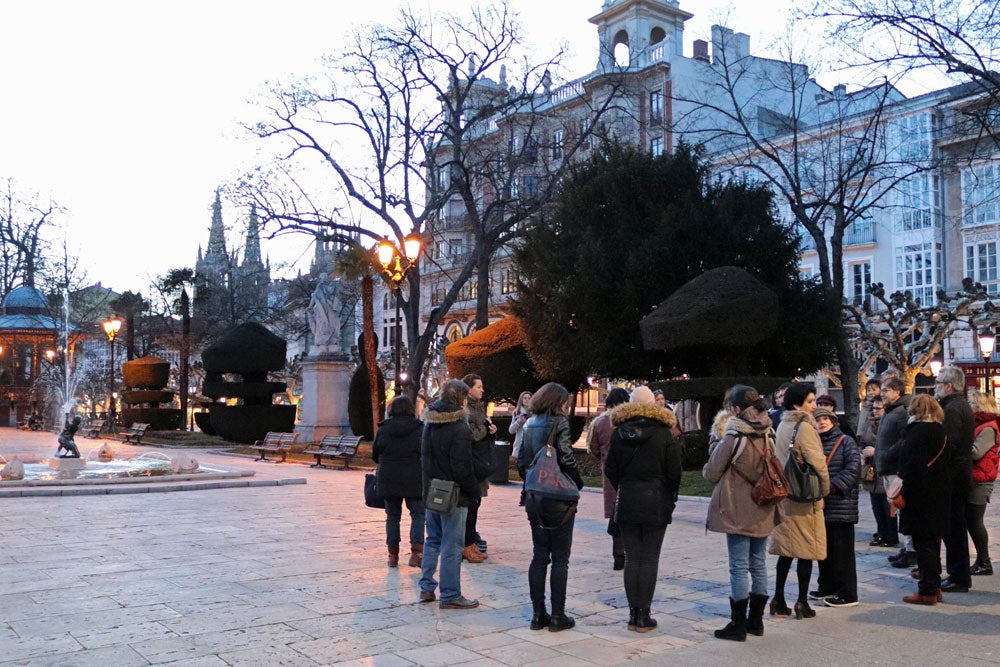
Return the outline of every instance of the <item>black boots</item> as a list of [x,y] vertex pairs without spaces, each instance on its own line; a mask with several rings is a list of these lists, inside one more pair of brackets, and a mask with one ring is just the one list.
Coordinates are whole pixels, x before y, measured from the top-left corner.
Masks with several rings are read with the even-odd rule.
[[984,560],[977,557],[976,561],[970,570],[970,574],[976,576],[989,576],[993,575],[993,569],[989,559]]
[[551,621],[551,617],[546,611],[544,602],[539,603],[533,603],[534,613],[530,625],[530,630],[541,630],[549,626]]
[[633,607],[630,607],[629,612],[629,617],[627,629],[630,631],[636,631],[636,625],[637,609]]
[[749,597],[749,603],[747,615],[746,632],[758,636],[763,636],[764,632],[763,621],[764,610],[767,604],[768,599],[768,595],[754,594],[751,593]]
[[636,608],[635,623],[635,631],[641,633],[649,632],[657,626],[656,620],[650,617],[650,608]]
[[[714,634],[716,638],[737,641],[746,641],[747,629],[747,611],[749,600],[747,599],[736,601],[730,598],[731,616],[731,621],[726,627],[721,630],[716,630]],[[763,611],[763,602],[760,606],[761,614]],[[762,623],[761,621],[761,635],[762,633]]]
[[575,620],[571,617],[567,616],[563,611],[557,611],[553,609],[549,625],[549,632],[556,632],[569,629],[575,626]]

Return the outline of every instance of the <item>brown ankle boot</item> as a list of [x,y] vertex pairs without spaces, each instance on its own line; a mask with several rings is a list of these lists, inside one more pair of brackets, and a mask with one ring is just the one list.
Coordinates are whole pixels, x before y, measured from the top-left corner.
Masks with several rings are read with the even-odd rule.
[[388,567],[393,568],[398,567],[399,555],[399,546],[397,545],[395,546],[388,546]]
[[411,567],[415,567],[419,568],[422,567],[422,561],[423,543],[411,543],[411,552],[408,564]]
[[481,563],[486,560],[487,556],[479,551],[475,543],[474,543],[467,546],[462,552],[462,557],[470,563]]

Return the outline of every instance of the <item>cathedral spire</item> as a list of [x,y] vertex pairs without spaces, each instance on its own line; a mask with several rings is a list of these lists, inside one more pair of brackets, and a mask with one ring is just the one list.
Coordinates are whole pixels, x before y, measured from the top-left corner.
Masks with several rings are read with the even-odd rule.
[[243,260],[244,265],[261,263],[261,255],[259,231],[259,224],[255,202],[251,208]]
[[214,258],[227,258],[226,244],[221,209],[220,191],[217,189],[215,193],[215,198],[212,208],[212,219],[208,246],[205,255],[205,259]]

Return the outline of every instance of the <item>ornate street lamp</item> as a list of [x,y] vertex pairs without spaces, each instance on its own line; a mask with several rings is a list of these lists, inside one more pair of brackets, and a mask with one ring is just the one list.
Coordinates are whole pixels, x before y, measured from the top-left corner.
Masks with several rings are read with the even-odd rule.
[[401,374],[401,340],[402,329],[400,319],[401,295],[401,285],[409,271],[415,267],[421,248],[421,238],[413,232],[403,240],[403,253],[387,238],[378,244],[377,255],[385,276],[391,281],[395,295],[395,313],[394,332],[395,336],[394,357],[394,381],[396,388],[395,394],[399,395],[400,385],[408,379]]
[[986,384],[987,392],[993,394],[993,387],[992,378],[990,372],[990,360],[994,351],[996,343],[996,334],[986,331],[979,336],[979,343],[980,351],[985,363],[986,379]]
[[109,341],[110,351],[110,367],[109,390],[109,433],[117,433],[116,420],[116,401],[117,393],[115,390],[115,381],[114,342],[122,325],[122,320],[116,315],[112,315],[102,324]]
[[936,377],[940,371],[943,366],[943,361],[939,359],[932,359],[929,363],[930,369],[933,376]]

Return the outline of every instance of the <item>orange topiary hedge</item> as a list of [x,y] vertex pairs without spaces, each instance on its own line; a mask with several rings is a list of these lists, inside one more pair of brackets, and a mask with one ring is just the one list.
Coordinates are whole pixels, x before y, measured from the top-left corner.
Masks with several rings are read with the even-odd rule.
[[528,358],[525,348],[526,336],[520,321],[515,316],[507,317],[447,346],[445,350],[445,358],[450,376],[461,379],[466,374],[472,373],[481,375],[489,400],[515,400],[521,391],[535,389],[543,383],[535,375],[534,366]]

